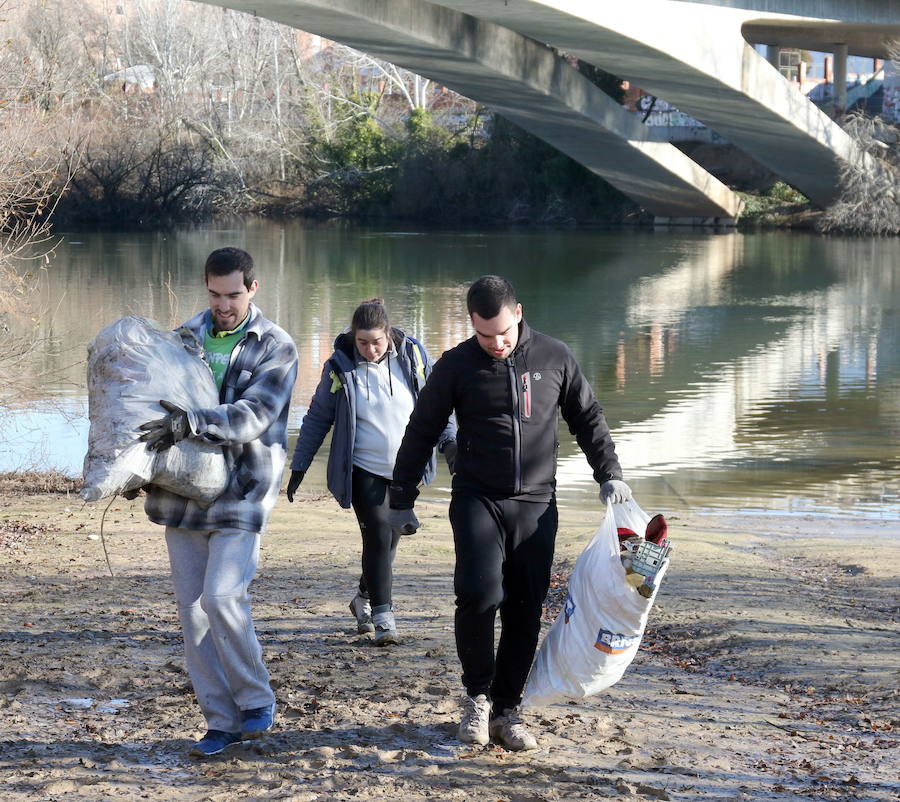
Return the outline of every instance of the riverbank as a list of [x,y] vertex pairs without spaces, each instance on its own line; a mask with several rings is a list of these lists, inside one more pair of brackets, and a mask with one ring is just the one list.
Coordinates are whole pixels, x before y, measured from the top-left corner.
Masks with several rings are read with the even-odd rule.
[[[461,746],[455,738],[460,690],[452,630],[452,541],[443,505],[422,505],[420,534],[403,540],[396,565],[395,604],[403,645],[377,650],[356,633],[346,608],[358,573],[358,535],[352,513],[339,510],[330,498],[306,496],[292,506],[280,498],[264,543],[254,592],[255,616],[280,704],[278,732],[205,763],[185,757],[186,746],[204,729],[182,666],[179,634],[161,530],[147,523],[140,503],[117,499],[106,514],[105,537],[114,576],[110,578],[98,534],[103,505],[85,506],[62,486],[33,492],[9,481],[0,488],[0,594],[4,618],[0,640],[0,768],[0,799],[294,800],[441,799],[542,800],[616,798],[735,800],[889,800],[897,796],[899,601],[895,592],[900,546],[895,523],[792,518],[751,519],[672,513],[671,534],[676,550],[639,656],[622,681],[607,693],[581,703],[550,706],[536,717],[542,748],[526,755]],[[562,511],[556,568],[561,581],[593,530],[596,509]]]

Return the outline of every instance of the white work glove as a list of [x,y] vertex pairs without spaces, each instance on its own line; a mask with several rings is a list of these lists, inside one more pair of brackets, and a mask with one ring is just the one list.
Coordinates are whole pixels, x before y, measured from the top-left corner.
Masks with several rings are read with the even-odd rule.
[[603,502],[622,503],[632,500],[632,491],[628,484],[621,480],[613,479],[603,483],[600,488],[600,497]]

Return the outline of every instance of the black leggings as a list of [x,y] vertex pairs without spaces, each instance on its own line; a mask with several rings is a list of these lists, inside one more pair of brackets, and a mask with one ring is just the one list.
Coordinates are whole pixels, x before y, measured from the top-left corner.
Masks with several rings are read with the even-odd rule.
[[373,607],[392,603],[392,565],[400,535],[394,535],[388,519],[389,508],[387,490],[391,481],[354,466],[352,472],[352,505],[358,521],[362,537],[362,573],[359,584],[360,593],[367,594]]
[[[485,693],[493,702],[496,713],[518,705],[537,646],[543,602],[548,590],[558,519],[555,498],[547,502],[495,500],[464,493],[454,493],[449,508],[456,550],[454,585],[456,597],[455,630],[458,655],[463,669],[462,681],[469,696]],[[501,617],[501,632],[495,658],[494,647],[494,623],[498,609]]]

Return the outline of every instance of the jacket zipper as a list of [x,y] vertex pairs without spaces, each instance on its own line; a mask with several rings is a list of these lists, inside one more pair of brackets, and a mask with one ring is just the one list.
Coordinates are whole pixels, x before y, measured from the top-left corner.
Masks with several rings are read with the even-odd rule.
[[514,491],[517,496],[522,493],[522,454],[520,407],[515,360],[511,358],[506,360],[512,393],[512,410],[514,461]]
[[[356,385],[355,382],[355,367],[349,374],[341,369],[336,360],[332,362],[335,371],[335,375],[340,377],[342,386],[341,389],[346,401],[348,409],[347,422],[349,430],[348,438],[349,442],[349,452],[345,452],[344,456],[344,468],[345,472],[349,469],[352,475],[353,449],[355,442],[356,415],[355,402]],[[353,385],[352,392],[354,395],[354,401],[351,401],[351,382]]]

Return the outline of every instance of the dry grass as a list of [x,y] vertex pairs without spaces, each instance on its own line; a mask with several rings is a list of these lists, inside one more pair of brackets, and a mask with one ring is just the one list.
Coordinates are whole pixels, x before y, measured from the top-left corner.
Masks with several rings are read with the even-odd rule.
[[69,476],[59,471],[26,471],[4,472],[0,473],[0,494],[9,495],[66,494],[76,493],[80,490],[82,482],[81,478]]

